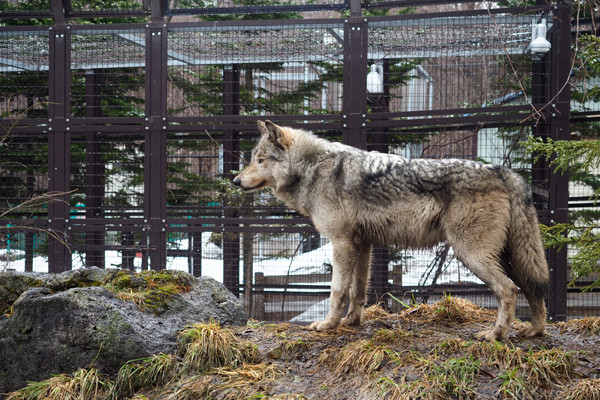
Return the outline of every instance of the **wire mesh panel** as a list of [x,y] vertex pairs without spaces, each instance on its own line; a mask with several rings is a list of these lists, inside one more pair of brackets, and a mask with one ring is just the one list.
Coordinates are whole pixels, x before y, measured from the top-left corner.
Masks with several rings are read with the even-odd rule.
[[132,0],[110,1],[97,0],[95,1],[72,1],[68,3],[73,11],[85,11],[92,12],[92,11],[99,12],[113,10],[120,10],[125,13],[131,11],[148,9],[147,1],[143,0]]
[[32,2],[28,0],[14,0],[12,1],[3,1],[0,5],[0,17],[7,20],[14,19],[21,19],[21,25],[23,25],[24,19],[30,18],[34,21],[38,18],[51,18],[52,14],[50,8],[50,2]]
[[339,85],[332,82],[332,71],[341,60],[342,49],[337,32],[341,32],[341,26],[333,24],[313,26],[304,24],[296,26],[249,26],[242,29],[229,27],[176,28],[169,34],[170,80],[169,112],[177,116],[208,115],[218,115],[223,113],[223,66],[234,66],[239,76],[237,91],[233,93],[238,100],[239,113],[243,115],[298,115],[340,110],[341,105]]
[[47,253],[47,230],[42,228],[47,218],[47,203],[52,200],[52,196],[48,194],[47,175],[48,149],[43,137],[31,135],[22,135],[9,132],[0,147],[0,167],[1,193],[0,214],[4,220],[3,227],[9,228],[0,234],[0,270],[9,269],[21,271],[31,271],[48,272]]
[[147,249],[146,239],[143,233],[143,226],[139,223],[143,220],[144,190],[144,134],[118,134],[89,132],[84,134],[74,134],[72,149],[72,175],[71,186],[74,191],[71,197],[71,215],[74,231],[71,238],[74,254],[74,267],[105,267],[140,268],[142,256]]
[[[529,55],[523,56],[531,38],[531,23],[535,16],[475,16],[431,18],[421,15],[414,19],[369,24],[369,58],[377,63],[387,59],[395,70],[410,76],[410,83],[405,89],[411,93],[403,102],[401,93],[390,103],[391,109],[418,111],[436,109],[471,108],[503,103],[504,97],[524,88],[525,84],[522,79],[530,73]],[[434,83],[435,91],[429,91],[423,86]],[[398,78],[389,83],[395,86],[402,80]]]
[[94,123],[79,125],[79,121],[121,118],[126,124],[135,121],[126,118],[139,117],[141,122],[145,112],[145,36],[142,30],[105,30],[76,30],[71,36],[71,115],[76,123],[71,150],[71,187],[76,190],[71,197],[71,211],[78,220],[73,223],[77,229],[86,223],[87,229],[78,229],[72,238],[75,253],[74,266],[140,268],[142,258],[147,246],[142,227],[121,222],[137,218],[140,222],[143,216],[145,135],[133,133],[141,128],[133,128],[131,133],[125,134],[116,132],[103,126],[94,127]]
[[47,220],[47,205],[49,200],[47,179],[48,149],[46,138],[39,127],[37,133],[23,132],[24,127],[35,121],[39,124],[48,118],[48,32],[26,31],[0,34],[0,118],[4,118],[0,124],[0,210],[3,228],[9,228],[0,233],[0,270],[7,269],[38,271],[44,272],[48,270],[46,256],[47,239],[46,230],[42,228],[42,223]]
[[77,30],[71,36],[72,47],[71,52],[71,96],[72,117],[123,117],[144,116],[145,54],[145,36],[143,30],[106,30],[93,31]]
[[178,15],[197,14],[201,15],[214,14],[240,14],[283,13],[282,18],[288,17],[292,18],[296,16],[293,12],[298,11],[314,11],[341,10],[349,8],[349,2],[344,0],[324,0],[310,1],[306,0],[286,1],[277,0],[266,2],[251,2],[240,0],[212,0],[208,1],[198,0],[186,0],[182,1],[169,1],[166,13],[169,15]]

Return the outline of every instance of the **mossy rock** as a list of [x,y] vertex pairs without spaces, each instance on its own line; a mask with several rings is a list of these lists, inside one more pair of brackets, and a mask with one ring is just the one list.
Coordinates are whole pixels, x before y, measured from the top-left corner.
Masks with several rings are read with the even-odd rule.
[[[26,278],[4,277],[5,281],[16,278],[17,286],[11,300],[18,292],[22,292],[12,306],[11,315],[0,319],[0,394],[24,386],[26,382],[46,379],[53,374],[69,373],[92,365],[103,373],[114,374],[126,361],[161,353],[176,352],[178,332],[193,324],[213,320],[223,324],[245,325],[247,319],[243,306],[224,286],[210,278],[196,278],[183,272],[173,271],[149,271],[136,274],[130,271],[93,269],[43,276],[48,279],[30,280],[30,274],[22,274]],[[130,302],[125,295],[135,295]]]
[[22,293],[34,287],[39,287],[43,285],[43,275],[39,274],[23,274],[10,271],[0,272],[0,315],[9,314],[12,306]]

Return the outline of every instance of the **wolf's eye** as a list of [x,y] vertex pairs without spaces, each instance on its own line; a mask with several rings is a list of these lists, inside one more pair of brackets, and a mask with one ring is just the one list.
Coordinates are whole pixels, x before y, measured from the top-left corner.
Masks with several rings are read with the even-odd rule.
[[262,158],[258,159],[257,162],[258,164],[262,164],[264,161],[264,159]]

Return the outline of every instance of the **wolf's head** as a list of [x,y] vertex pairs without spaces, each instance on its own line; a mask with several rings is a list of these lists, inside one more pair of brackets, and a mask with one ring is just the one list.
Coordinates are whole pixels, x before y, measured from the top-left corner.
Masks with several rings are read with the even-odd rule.
[[242,171],[239,175],[234,178],[233,183],[247,192],[255,191],[265,187],[269,187],[275,190],[279,186],[285,183],[289,173],[290,165],[290,157],[289,152],[294,140],[291,128],[281,127],[268,120],[266,122],[258,121],[258,127],[262,135],[257,145],[252,152],[252,158],[249,166]]

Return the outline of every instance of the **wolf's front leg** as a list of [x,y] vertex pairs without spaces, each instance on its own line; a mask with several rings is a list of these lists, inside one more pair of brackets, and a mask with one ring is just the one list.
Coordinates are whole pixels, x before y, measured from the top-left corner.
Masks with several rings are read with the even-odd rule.
[[348,274],[347,268],[340,268],[334,257],[331,286],[330,303],[329,310],[326,319],[323,321],[315,321],[308,327],[311,329],[321,331],[337,327],[339,324],[343,314],[348,296],[348,290],[351,278],[351,274]]
[[349,306],[347,314],[341,321],[341,325],[358,325],[361,323],[363,310],[367,300],[367,290],[370,278],[371,250],[371,246],[366,244],[357,248],[354,258],[354,264],[352,264],[352,279],[349,294]]
[[[328,329],[337,327],[341,321],[345,324],[359,324],[366,297],[366,289],[368,278],[370,251],[370,246],[364,246],[352,237],[333,241],[333,253],[334,257],[329,311],[325,320],[315,322],[310,325],[310,329],[322,331]],[[343,314],[350,294],[350,305],[347,317],[342,321]]]

